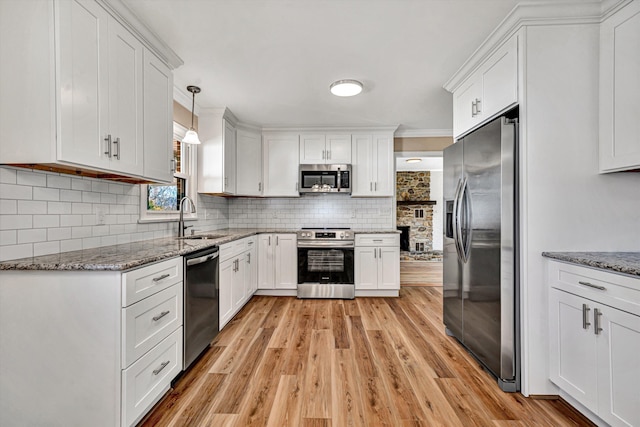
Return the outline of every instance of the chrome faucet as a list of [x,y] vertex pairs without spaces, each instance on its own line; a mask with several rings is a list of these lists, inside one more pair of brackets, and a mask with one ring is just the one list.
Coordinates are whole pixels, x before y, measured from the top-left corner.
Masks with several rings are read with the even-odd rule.
[[184,210],[184,203],[187,199],[191,206],[191,214],[196,212],[195,205],[191,198],[186,196],[180,200],[179,205],[179,212],[178,233],[178,237],[184,237],[185,231],[188,228],[193,226],[184,226],[184,220],[183,216]]

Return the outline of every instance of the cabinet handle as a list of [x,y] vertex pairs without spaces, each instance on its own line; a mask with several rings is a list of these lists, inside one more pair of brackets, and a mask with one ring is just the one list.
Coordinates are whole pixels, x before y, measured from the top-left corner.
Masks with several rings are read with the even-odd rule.
[[381,260],[382,256],[382,251],[380,247],[379,249],[379,257]]
[[584,304],[582,305],[583,317],[583,329],[588,329],[588,327],[592,324],[588,321],[590,308],[587,304]]
[[374,248],[374,259],[377,259],[377,248]]
[[247,263],[250,264],[251,264],[251,255],[249,252],[247,255]]
[[271,246],[271,236],[268,236],[268,245]]
[[280,245],[279,244],[279,236],[276,236],[276,246]]
[[327,150],[327,159],[331,159],[331,151],[329,150]]
[[168,277],[170,277],[170,274],[163,274],[162,276],[156,277],[151,280],[154,282],[158,282]]
[[370,182],[370,191],[373,191],[373,182]]
[[161,364],[161,366],[153,371],[153,375],[158,375],[170,362],[171,361],[166,361]]
[[578,283],[582,285],[586,286],[600,290],[606,290],[606,287],[598,285],[595,285],[591,283],[583,281],[579,281]]
[[471,116],[474,117],[475,117],[477,113],[476,110],[476,105],[475,101],[472,101],[471,106]]
[[261,191],[262,191],[262,184],[261,182],[257,183],[259,184],[258,186],[258,190]]
[[118,160],[120,160],[120,141],[119,137],[112,142],[116,149],[117,147],[117,152],[112,156],[114,157]]
[[598,308],[594,309],[594,331],[595,335],[599,335],[602,330],[600,317],[602,316],[602,313]]
[[378,190],[377,189],[377,182],[375,182],[374,185],[374,189],[377,193]]
[[324,161],[325,157],[325,150],[322,150],[322,158]]
[[170,311],[163,311],[159,315],[152,317],[153,321],[157,321],[161,319],[170,313]]
[[106,154],[110,159],[111,155],[111,146],[112,142],[111,139],[111,135],[106,135],[108,136],[104,138],[104,140],[106,143],[107,149],[108,150],[103,153]]
[[176,164],[175,159],[171,159],[170,162],[170,169],[172,173],[175,173],[176,169],[175,164]]
[[481,107],[481,99],[476,98],[475,102],[476,106],[476,115],[482,112]]

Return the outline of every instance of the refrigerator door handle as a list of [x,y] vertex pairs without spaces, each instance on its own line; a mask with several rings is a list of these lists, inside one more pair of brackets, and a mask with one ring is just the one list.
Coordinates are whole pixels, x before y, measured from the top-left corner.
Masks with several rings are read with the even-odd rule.
[[459,220],[458,210],[459,206],[459,200],[460,190],[462,185],[462,181],[463,180],[459,179],[457,185],[454,197],[453,212],[453,238],[458,258],[462,261],[462,257],[460,251],[458,228]]
[[[457,231],[460,248],[461,258],[465,264],[468,262],[470,254],[470,246],[472,229],[471,226],[471,215],[472,217],[470,201],[468,194],[468,182],[467,178],[464,178],[460,191],[459,197],[460,201],[459,204],[459,209],[461,213],[463,206],[466,212],[466,221],[464,229],[466,231],[467,243],[466,245],[463,239],[462,228],[462,222],[459,218],[458,223],[459,230]],[[463,198],[467,202],[462,204]]]

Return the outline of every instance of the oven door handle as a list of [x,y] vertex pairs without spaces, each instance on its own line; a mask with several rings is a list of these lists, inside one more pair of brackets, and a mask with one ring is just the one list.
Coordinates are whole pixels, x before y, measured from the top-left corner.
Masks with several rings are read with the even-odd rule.
[[355,246],[354,242],[340,241],[333,242],[316,242],[312,243],[298,242],[297,248],[323,248],[327,249],[334,248],[354,248]]

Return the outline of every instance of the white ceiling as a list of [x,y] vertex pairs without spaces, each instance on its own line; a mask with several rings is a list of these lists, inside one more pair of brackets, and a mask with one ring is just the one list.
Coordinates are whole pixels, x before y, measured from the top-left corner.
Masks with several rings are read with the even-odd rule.
[[[443,171],[443,157],[439,156],[440,157],[396,157],[396,171]],[[421,162],[407,163],[407,160],[411,158],[419,158]]]
[[[195,98],[201,108],[227,106],[241,121],[266,127],[321,126],[379,126],[400,125],[399,131],[412,136],[441,134],[452,128],[452,96],[441,87],[518,2],[516,0],[122,0],[183,59],[184,65],[174,71],[175,86],[187,93],[185,87],[190,84],[199,85],[203,91]],[[359,79],[364,85],[364,93],[352,98],[339,98],[330,94],[329,85],[337,79]]]

